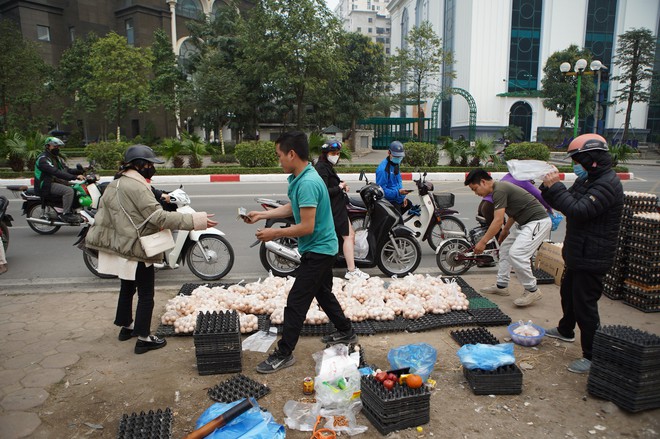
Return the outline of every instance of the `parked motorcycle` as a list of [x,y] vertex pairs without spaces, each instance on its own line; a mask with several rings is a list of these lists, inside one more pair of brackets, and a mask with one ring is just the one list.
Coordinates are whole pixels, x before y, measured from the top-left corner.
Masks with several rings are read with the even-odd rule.
[[[175,247],[164,254],[164,262],[155,264],[157,269],[178,269],[180,263],[187,263],[189,268],[194,275],[203,280],[208,281],[218,280],[228,274],[232,267],[235,259],[233,248],[227,240],[224,233],[217,228],[213,227],[202,231],[194,231],[180,230],[175,232]],[[87,268],[95,275],[101,278],[111,278],[115,276],[98,273],[98,251],[85,247],[84,242],[87,233],[94,220],[93,217],[86,222],[86,227],[81,230],[75,243],[83,252],[83,260]],[[177,206],[176,211],[184,213],[192,213],[196,212],[190,205],[190,198],[182,188],[169,192],[170,203]],[[87,216],[94,212],[87,212]]]
[[8,199],[4,196],[0,196],[0,239],[6,253],[8,249],[9,243],[9,229],[12,225],[13,217],[6,213],[9,203]]
[[492,267],[499,259],[499,243],[495,237],[489,241],[484,252],[478,255],[474,253],[474,247],[484,236],[488,228],[484,218],[478,215],[476,219],[479,225],[469,231],[467,235],[463,237],[455,237],[444,240],[436,251],[436,262],[441,271],[446,275],[451,276],[455,276],[464,274],[474,265],[486,267]]
[[[23,185],[10,185],[6,187],[24,200],[22,209],[30,228],[39,234],[46,235],[54,234],[63,226],[79,227],[87,218],[81,214],[81,223],[72,223],[60,220],[60,216],[63,212],[61,197],[42,197],[34,192],[34,188]],[[85,171],[85,182],[74,183],[72,187],[76,193],[72,207],[73,212],[79,214],[87,210],[96,209],[100,198],[107,183],[98,184],[99,177],[95,172],[93,161]]]
[[[371,268],[377,266],[385,274],[389,276],[404,276],[414,271],[420,264],[422,255],[420,246],[411,229],[403,225],[401,216],[395,207],[383,198],[383,191],[377,184],[368,182],[358,191],[362,202],[367,210],[361,224],[367,229],[367,236],[368,252],[364,258],[355,257],[355,265],[360,268]],[[297,239],[293,238],[283,238],[261,243],[260,258],[263,266],[277,276],[284,276],[291,275],[300,263],[300,253],[298,252]],[[288,227],[294,224],[293,218],[268,219],[265,227]],[[345,267],[345,260],[341,252],[341,247],[335,267]],[[360,180],[367,179],[363,171],[360,175]]]

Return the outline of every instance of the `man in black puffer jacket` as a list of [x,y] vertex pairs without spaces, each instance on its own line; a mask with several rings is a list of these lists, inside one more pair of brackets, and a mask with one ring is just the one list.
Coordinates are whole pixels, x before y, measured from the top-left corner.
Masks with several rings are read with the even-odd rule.
[[578,177],[569,190],[560,182],[558,171],[545,175],[541,189],[544,199],[555,209],[562,212],[567,220],[565,240],[562,253],[565,265],[564,277],[560,289],[563,316],[556,328],[548,329],[546,335],[568,342],[575,341],[574,331],[576,323],[580,329],[583,358],[573,361],[568,367],[569,372],[588,373],[591,365],[593,340],[600,323],[597,303],[602,293],[604,275],[611,268],[615,254],[624,198],[622,184],[612,168],[612,161],[605,138],[595,134],[587,134],[576,137],[569,145],[568,152],[574,163],[574,171]]

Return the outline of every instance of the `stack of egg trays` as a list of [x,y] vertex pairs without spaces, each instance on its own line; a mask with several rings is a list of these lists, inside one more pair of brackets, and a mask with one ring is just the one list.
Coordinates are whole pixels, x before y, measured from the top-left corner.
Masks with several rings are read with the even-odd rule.
[[198,313],[196,327],[193,335],[197,361],[198,373],[202,375],[237,372],[242,371],[242,350],[239,317],[237,311],[214,312]]
[[594,340],[592,364],[587,385],[588,392],[593,395],[609,400],[622,408],[631,412],[636,412],[660,407],[660,337],[631,327],[629,326],[604,326],[597,331]]
[[221,283],[184,283],[180,289],[178,295],[187,295],[187,296],[191,295],[193,291],[197,288],[201,286],[206,286],[210,288],[216,287],[220,287],[227,288],[233,284]]
[[660,312],[660,285],[649,287],[637,284],[630,280],[626,280],[624,283],[624,304],[631,306],[644,312]]
[[484,308],[480,309],[468,309],[468,313],[474,317],[474,323],[483,326],[497,326],[508,325],[512,322],[511,317],[504,313],[498,308]]
[[537,268],[532,268],[533,275],[536,277],[537,283],[538,284],[553,284],[555,280],[553,276],[545,271],[541,269]]
[[443,327],[462,326],[473,324],[475,323],[475,319],[466,311],[452,311],[442,314],[426,314],[419,318],[414,320],[409,320],[406,329],[409,332],[419,332]]
[[468,344],[488,344],[495,345],[500,343],[498,339],[489,331],[483,327],[477,327],[475,328],[470,328],[459,330],[451,331],[450,336],[461,346]]
[[162,439],[170,439],[172,436],[172,430],[173,416],[170,407],[164,410],[158,409],[155,413],[152,409],[147,413],[141,411],[140,414],[132,413],[131,415],[125,414],[122,416],[117,434],[117,439],[130,439],[139,438]]
[[498,305],[487,298],[483,297],[478,297],[468,299],[469,303],[469,309],[495,308],[498,308]]
[[502,366],[492,371],[477,369],[469,369],[463,366],[463,373],[470,387],[475,395],[514,395],[522,393],[522,372],[515,363],[510,365]]
[[395,431],[427,424],[430,420],[430,390],[424,385],[417,389],[412,389],[397,382],[392,390],[388,390],[371,375],[361,376],[361,398],[363,406],[362,411],[367,418],[383,436]]
[[229,403],[245,398],[250,398],[258,399],[270,393],[270,388],[242,374],[238,374],[209,389],[207,393],[211,399],[218,402]]

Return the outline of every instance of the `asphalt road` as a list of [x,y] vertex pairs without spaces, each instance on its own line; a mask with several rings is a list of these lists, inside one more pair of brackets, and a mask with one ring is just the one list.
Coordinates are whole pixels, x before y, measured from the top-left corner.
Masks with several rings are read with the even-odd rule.
[[[7,257],[9,269],[0,279],[0,292],[5,293],[24,291],[54,292],[63,291],[89,291],[112,290],[117,288],[117,281],[99,279],[92,275],[83,264],[81,251],[72,246],[80,229],[76,227],[63,227],[54,235],[38,235],[28,227],[21,211],[22,200],[13,198],[12,193],[1,187],[0,192],[10,198],[9,212],[15,219],[14,226],[10,228],[10,245]],[[245,183],[210,183],[186,184],[184,188],[191,198],[191,205],[195,210],[215,213],[219,229],[223,231],[234,249],[235,261],[232,271],[222,281],[233,283],[242,280],[253,281],[268,274],[259,262],[258,247],[248,248],[255,241],[254,234],[258,225],[247,225],[236,220],[237,208],[244,207],[251,211],[262,208],[254,201],[255,197],[285,198],[286,183]],[[460,212],[459,216],[469,229],[477,224],[474,217],[480,199],[460,182],[435,182],[435,190],[453,192],[456,196],[456,204],[454,208]],[[660,188],[660,167],[630,167],[637,179],[624,182],[624,190],[659,194]],[[185,265],[175,270],[166,270],[157,272],[157,286],[178,286],[187,282],[200,282]],[[423,260],[417,273],[441,274],[435,262],[435,255],[427,244],[423,244]],[[552,233],[551,239],[558,242],[564,241],[564,227],[563,222],[559,230]],[[165,190],[176,189],[176,185],[158,185],[156,176],[154,185]],[[373,275],[383,274],[376,268],[365,270]],[[494,273],[494,269],[480,269],[485,274]],[[361,185],[357,182],[350,184],[353,189]],[[408,182],[404,185],[412,189],[415,184]],[[336,270],[337,275],[343,274],[343,270]]]

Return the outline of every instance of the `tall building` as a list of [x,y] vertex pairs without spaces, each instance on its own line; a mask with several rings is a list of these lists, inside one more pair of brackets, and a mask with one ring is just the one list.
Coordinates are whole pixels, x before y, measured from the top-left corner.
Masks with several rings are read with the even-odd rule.
[[[574,44],[589,51],[609,69],[610,77],[620,71],[612,62],[620,35],[634,28],[646,28],[658,36],[660,29],[660,2],[656,0],[390,0],[388,7],[392,24],[391,42],[392,52],[404,44],[405,37],[412,27],[429,20],[437,35],[442,38],[443,49],[454,52],[455,64],[444,69],[457,73],[455,79],[435,84],[439,93],[441,88],[459,88],[466,92],[476,106],[476,135],[496,135],[500,129],[510,125],[521,126],[526,140],[536,140],[544,130],[556,130],[561,121],[555,114],[544,109],[540,92],[544,65],[549,56]],[[436,116],[443,135],[468,137],[471,111],[470,100],[456,94],[445,100],[431,99],[426,102],[425,114]],[[638,139],[645,139],[651,129],[660,130],[660,111],[646,103],[635,103],[632,112],[631,126]],[[601,122],[606,136],[610,139],[622,134],[625,115],[623,103],[607,107]],[[615,80],[602,84],[602,103],[612,100],[619,86]],[[593,118],[589,116],[580,123],[580,132],[593,132]]]
[[356,32],[368,36],[373,42],[382,44],[386,54],[390,54],[390,45],[391,29],[389,15],[387,11],[387,6],[390,0],[340,0],[334,11],[337,16],[342,20],[343,29],[348,32]]

